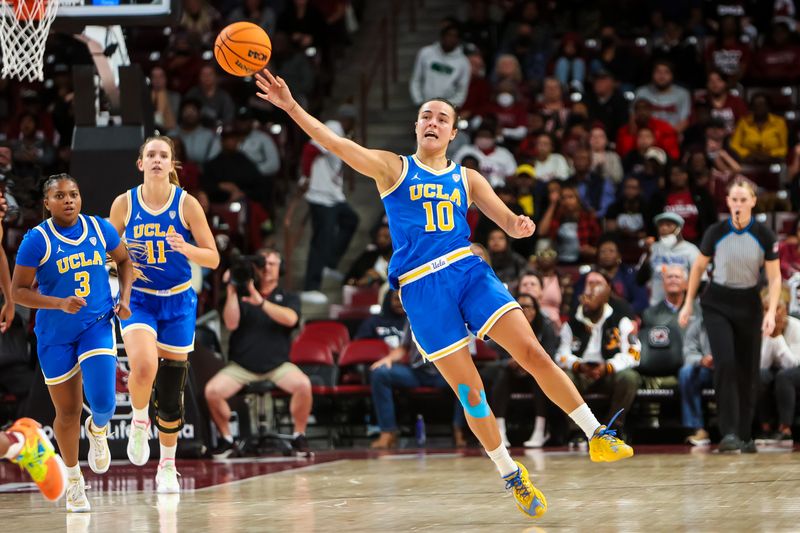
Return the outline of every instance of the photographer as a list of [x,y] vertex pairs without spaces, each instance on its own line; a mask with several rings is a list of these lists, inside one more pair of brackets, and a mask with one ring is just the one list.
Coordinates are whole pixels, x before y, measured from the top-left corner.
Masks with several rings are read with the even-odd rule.
[[294,424],[293,448],[298,452],[308,452],[308,445],[304,433],[312,405],[311,382],[298,367],[289,362],[292,330],[298,325],[300,318],[300,301],[297,296],[278,287],[281,257],[277,250],[261,249],[253,256],[241,256],[224,278],[230,280],[227,286],[227,297],[223,311],[224,324],[231,331],[228,364],[209,381],[205,389],[205,395],[211,415],[222,437],[218,447],[213,453],[216,458],[228,457],[236,450],[229,424],[231,412],[227,400],[249,383],[267,380],[291,395],[290,410]]

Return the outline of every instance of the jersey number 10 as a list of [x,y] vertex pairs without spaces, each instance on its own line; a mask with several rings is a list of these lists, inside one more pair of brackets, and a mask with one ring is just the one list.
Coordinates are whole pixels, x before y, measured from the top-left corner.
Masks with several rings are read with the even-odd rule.
[[425,202],[422,204],[426,214],[426,224],[424,228],[426,232],[432,232],[437,230],[444,231],[448,231],[452,230],[454,226],[453,213],[453,204],[449,201],[441,201],[436,204],[435,213],[434,210],[433,202]]
[[[165,243],[162,239],[158,241],[146,241],[147,263],[149,264],[164,263],[166,262],[165,251]],[[157,255],[156,252],[155,248],[157,248]]]

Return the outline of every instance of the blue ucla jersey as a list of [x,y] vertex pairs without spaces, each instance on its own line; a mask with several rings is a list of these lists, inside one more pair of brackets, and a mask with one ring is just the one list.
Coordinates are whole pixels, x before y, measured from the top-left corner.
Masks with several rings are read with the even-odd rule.
[[413,155],[402,156],[403,170],[396,184],[381,195],[387,215],[394,251],[389,266],[389,280],[392,287],[397,288],[400,276],[428,262],[469,246],[470,229],[467,222],[467,212],[471,202],[466,170],[451,161],[447,168],[437,171],[423,164]]
[[137,274],[131,288],[138,291],[162,295],[176,294],[189,288],[191,284],[191,269],[188,259],[182,254],[171,249],[166,240],[166,235],[171,232],[179,233],[188,242],[193,240],[183,213],[183,205],[188,193],[172,184],[170,195],[166,203],[159,210],[152,210],[145,205],[142,196],[142,185],[127,191],[129,210],[126,217],[124,236]]
[[[115,249],[118,243],[107,243],[98,221],[95,217],[80,215],[76,225],[81,227],[76,239],[67,238],[57,230],[51,218],[46,220],[34,228],[25,239],[29,240],[34,232],[39,232],[44,239],[44,252],[37,267],[36,276],[41,294],[61,298],[76,296],[83,297],[88,304],[73,315],[57,309],[40,309],[36,316],[35,331],[39,343],[49,345],[70,343],[75,341],[85,329],[107,315],[113,306],[106,264],[107,244],[112,244]],[[26,255],[21,244],[20,255]]]

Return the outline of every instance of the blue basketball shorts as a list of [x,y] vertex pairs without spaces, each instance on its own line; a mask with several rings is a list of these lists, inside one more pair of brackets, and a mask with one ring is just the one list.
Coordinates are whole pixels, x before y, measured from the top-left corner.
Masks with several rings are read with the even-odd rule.
[[83,362],[92,357],[102,355],[117,356],[115,329],[113,311],[102,316],[84,330],[75,341],[65,344],[38,344],[37,349],[39,362],[47,385],[56,385],[67,381],[80,371]]
[[156,339],[157,347],[173,353],[184,354],[193,350],[196,324],[197,297],[194,291],[190,288],[176,294],[163,296],[132,290],[130,303],[131,315],[128,319],[121,322],[123,338],[131,330],[142,329],[151,332]]
[[434,361],[451,354],[469,344],[469,331],[483,339],[501,316],[513,309],[520,307],[487,263],[470,253],[460,255],[454,262],[451,258],[444,268],[435,269],[442,263],[440,258],[430,262],[432,268],[426,271],[421,267],[412,271],[421,271],[422,275],[410,276],[406,274],[400,277],[400,296],[408,317],[415,343],[428,361]]

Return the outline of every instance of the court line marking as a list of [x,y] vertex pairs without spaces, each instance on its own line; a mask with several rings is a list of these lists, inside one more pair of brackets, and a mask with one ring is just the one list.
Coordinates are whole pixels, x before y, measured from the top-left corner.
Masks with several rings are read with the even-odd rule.
[[[276,472],[261,474],[241,479],[234,480],[227,482],[211,485],[210,486],[181,492],[181,494],[187,493],[186,494],[199,492],[226,486],[230,486],[239,484],[260,478],[282,474],[291,473],[295,473],[299,471],[305,471],[317,469],[322,467],[344,462],[349,461],[349,459],[340,459],[322,463],[317,463],[296,468],[292,468]],[[150,492],[148,491],[137,491],[140,492]]]

